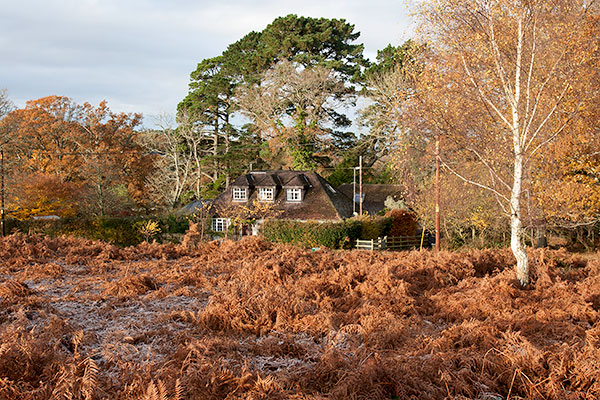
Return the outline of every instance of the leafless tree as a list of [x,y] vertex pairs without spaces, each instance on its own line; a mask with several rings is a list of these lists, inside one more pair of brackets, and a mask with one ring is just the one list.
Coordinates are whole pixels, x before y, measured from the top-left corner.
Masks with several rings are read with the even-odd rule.
[[154,156],[155,168],[154,172],[147,178],[146,183],[148,193],[158,204],[166,204],[171,207],[177,206],[182,195],[189,187],[191,177],[193,173],[194,160],[190,150],[184,150],[182,135],[175,126],[174,116],[164,114],[157,117],[154,122],[158,129],[144,131],[140,138],[140,143],[148,152]]

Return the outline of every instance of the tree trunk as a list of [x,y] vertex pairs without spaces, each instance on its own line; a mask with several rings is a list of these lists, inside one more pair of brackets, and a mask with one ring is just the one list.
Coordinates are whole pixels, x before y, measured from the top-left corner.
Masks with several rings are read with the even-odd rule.
[[196,165],[196,180],[195,191],[196,199],[199,199],[198,200],[202,198],[201,193],[202,186],[201,183],[201,176],[202,178],[201,169],[201,164],[199,155],[198,144],[198,143],[194,138],[193,143],[193,152],[194,158]]
[[522,237],[523,233],[522,224],[522,218],[520,202],[522,194],[523,174],[524,161],[523,154],[523,144],[521,138],[520,118],[519,111],[519,105],[521,90],[521,81],[520,77],[521,73],[522,45],[523,33],[522,26],[523,20],[521,17],[518,21],[518,31],[517,58],[515,66],[514,93],[513,99],[508,98],[512,105],[512,131],[514,158],[513,184],[510,199],[511,221],[511,249],[517,261],[516,270],[517,278],[523,287],[529,285],[529,267],[528,256],[523,244]]
[[100,217],[104,217],[106,215],[105,214],[104,194],[102,182],[98,180],[97,185],[98,203],[97,203],[99,207]]
[[522,238],[523,230],[522,225],[520,201],[522,185],[523,159],[519,146],[516,146],[516,150],[514,168],[514,177],[510,200],[511,212],[511,249],[517,261],[516,270],[517,278],[523,287],[529,285],[529,267],[528,256],[523,245]]
[[546,233],[547,233],[545,221],[542,221],[538,222],[535,228],[535,243],[536,248],[543,248],[548,246],[547,241],[547,237]]
[[[229,155],[230,148],[229,125],[229,113],[225,111],[225,155]],[[225,170],[226,178],[225,185],[225,189],[227,190],[229,188],[230,182],[229,157],[226,157],[227,163]]]
[[214,170],[213,172],[213,176],[215,183],[218,179],[218,163],[217,158],[218,154],[219,134],[219,124],[218,113],[215,117],[214,131],[213,144],[213,166]]

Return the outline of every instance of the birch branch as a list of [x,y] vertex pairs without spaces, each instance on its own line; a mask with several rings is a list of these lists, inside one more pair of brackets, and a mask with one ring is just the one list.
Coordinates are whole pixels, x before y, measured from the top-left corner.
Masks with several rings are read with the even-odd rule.
[[467,151],[468,150],[475,154],[485,167],[490,171],[490,175],[496,179],[508,189],[511,190],[511,186],[502,179],[496,172],[494,168],[490,166],[488,162],[482,157],[478,151],[472,148],[467,148]]
[[510,88],[506,78],[506,73],[500,62],[501,55],[496,41],[493,20],[492,16],[490,11],[489,19],[490,39],[490,45],[492,48],[492,52],[494,55],[494,63],[495,63],[498,75],[501,81],[502,87],[509,102],[516,108],[516,100],[513,96]]
[[537,112],[537,109],[540,103],[540,99],[546,87],[553,75],[559,63],[565,55],[566,48],[558,59],[557,59],[547,77],[540,88],[539,92],[537,93],[536,98],[534,103],[534,107],[528,121],[523,128],[523,132],[522,134],[524,143],[527,142],[527,132],[529,132],[532,123]]
[[[567,90],[570,86],[568,83],[564,88],[559,97],[557,101],[533,134],[532,135],[524,149],[526,153],[529,148],[535,139],[548,121],[552,116],[561,102]],[[564,129],[564,125],[560,130]],[[554,136],[555,136],[559,133],[555,133]],[[567,120],[570,121],[570,119]]]
[[473,77],[470,70],[467,65],[465,58],[462,55],[462,59],[465,70],[471,81],[477,90],[482,99],[491,107],[508,127],[512,130],[512,124],[508,120],[502,113],[484,93]]
[[531,97],[531,84],[533,72],[533,67],[535,59],[537,46],[536,45],[536,32],[537,20],[534,20],[532,31],[532,42],[531,59],[530,59],[528,75],[526,87],[526,105],[524,119],[526,121],[528,120],[530,103]]
[[547,139],[542,142],[537,146],[535,148],[530,154],[525,161],[525,166],[538,150],[556,138],[564,129],[572,119],[573,118],[568,118],[561,126],[556,132]]
[[452,168],[440,157],[439,157],[441,164],[447,169],[459,178],[465,182],[476,186],[490,191],[507,202],[510,202],[509,198],[499,192],[495,189],[491,187],[469,179],[465,177],[456,171]]

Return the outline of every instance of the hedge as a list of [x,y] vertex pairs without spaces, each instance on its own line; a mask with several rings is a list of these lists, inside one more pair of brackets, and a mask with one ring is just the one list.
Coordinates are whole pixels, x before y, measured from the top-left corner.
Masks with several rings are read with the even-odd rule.
[[182,216],[167,215],[156,217],[108,217],[86,218],[63,218],[55,220],[25,220],[7,219],[6,224],[7,233],[18,231],[26,233],[36,233],[55,237],[56,236],[67,235],[108,242],[122,247],[136,245],[144,241],[139,229],[142,224],[151,219],[158,221],[161,232],[155,239],[160,242],[168,242],[178,235],[186,232],[189,225],[188,219]]
[[336,249],[352,247],[356,239],[360,237],[361,227],[359,221],[348,220],[343,222],[335,223],[331,222],[321,223],[315,221],[307,222],[303,222],[288,220],[268,220],[263,226],[263,234],[266,239],[274,242],[287,243],[303,247],[326,247]]
[[375,217],[367,216],[357,217],[340,222],[333,222],[321,223],[314,221],[304,222],[289,220],[268,220],[263,227],[263,234],[266,239],[275,242],[294,244],[303,247],[326,247],[336,249],[353,247],[356,239],[376,239],[393,233],[405,236],[412,236],[416,234],[418,224],[414,213],[406,211],[388,213],[385,217],[379,216]]

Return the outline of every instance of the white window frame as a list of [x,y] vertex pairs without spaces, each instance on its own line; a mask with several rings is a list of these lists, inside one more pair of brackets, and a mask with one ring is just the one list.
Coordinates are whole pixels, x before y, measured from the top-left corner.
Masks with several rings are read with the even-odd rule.
[[234,201],[240,202],[247,201],[247,189],[245,188],[237,187],[233,187],[232,194],[233,198],[233,202]]
[[259,201],[274,201],[275,193],[275,188],[271,187],[262,187],[258,189],[258,195]]
[[212,221],[211,226],[213,231],[218,232],[225,232],[229,226],[229,222],[227,218],[213,218]]
[[287,188],[286,191],[287,197],[286,197],[288,202],[301,202],[302,200],[302,189],[300,188]]

